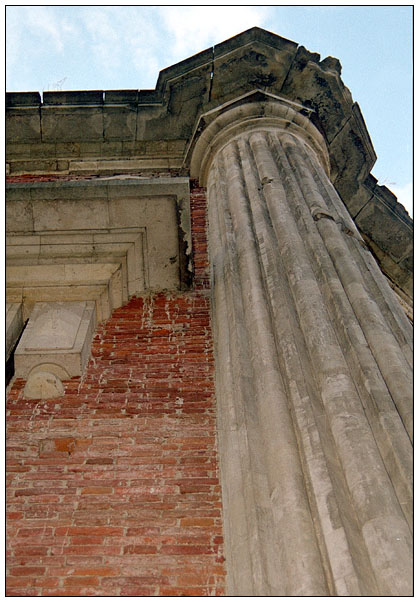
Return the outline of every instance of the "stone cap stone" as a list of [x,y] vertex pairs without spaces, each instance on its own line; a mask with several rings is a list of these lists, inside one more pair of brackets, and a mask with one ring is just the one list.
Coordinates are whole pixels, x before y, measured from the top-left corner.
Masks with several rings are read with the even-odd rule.
[[6,108],[11,107],[36,106],[39,106],[42,101],[39,92],[6,92]]

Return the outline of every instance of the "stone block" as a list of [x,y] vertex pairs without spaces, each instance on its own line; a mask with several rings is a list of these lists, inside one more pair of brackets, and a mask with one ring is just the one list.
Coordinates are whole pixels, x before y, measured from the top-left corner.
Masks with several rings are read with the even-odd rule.
[[166,85],[165,96],[168,100],[167,105],[154,117],[149,111],[145,117],[142,111],[138,110],[137,139],[155,140],[177,139],[181,138],[186,139],[190,136],[190,126],[197,118],[209,96],[211,85],[212,62],[209,62],[198,67],[186,75],[169,80]]
[[376,156],[373,147],[366,131],[360,125],[360,115],[355,110],[351,116],[330,144],[331,169],[334,176],[333,183],[344,202],[349,199],[357,195],[360,188],[365,180],[376,160]]
[[32,203],[29,201],[10,201],[6,203],[6,232],[33,232],[33,220]]
[[[37,372],[46,372],[54,374],[60,380],[65,373],[70,377],[81,375],[86,364],[89,356],[91,342],[96,322],[95,303],[90,301],[81,302],[71,302],[35,303],[29,322],[15,352],[15,373],[17,377],[26,378],[33,375]],[[48,363],[48,370],[44,368]],[[54,366],[58,367],[55,371]]]
[[12,160],[23,158],[30,156],[33,147],[40,147],[41,145],[32,144],[28,143],[14,143],[13,145],[9,144],[6,152],[7,159]]
[[165,198],[165,197],[140,198],[141,200],[129,198],[123,199],[112,199],[109,203],[110,228],[126,228],[133,223],[144,224],[146,228],[146,241],[149,285],[151,289],[166,288],[177,288],[179,284],[179,241],[177,227],[176,201],[174,196]]
[[[123,147],[124,141],[115,139],[110,140],[106,139],[105,141],[101,143],[101,156],[106,157],[115,157],[124,156]],[[110,138],[107,134],[107,129],[105,125],[105,138]],[[132,135],[128,135],[128,140],[132,140]]]
[[17,143],[26,143],[41,142],[41,133],[39,108],[26,107],[23,109],[10,109],[7,114],[6,121],[6,141],[12,144]]
[[58,142],[103,141],[103,119],[102,108],[93,106],[90,108],[80,107],[73,109],[65,106],[61,107],[57,106],[47,106],[43,105],[41,109],[42,139],[47,142]]
[[161,96],[159,91],[151,89],[152,90],[147,89],[143,90],[139,90],[138,95],[138,105],[153,105],[161,103]]
[[345,205],[353,219],[365,205],[372,199],[373,193],[364,185],[359,187],[355,194],[351,197],[345,198]]
[[351,115],[353,102],[350,92],[344,85],[340,77],[339,71],[333,70],[323,63],[321,65],[319,55],[308,51],[301,45],[296,54],[281,92],[286,97],[293,100],[304,99],[304,105],[315,110],[320,120],[321,126],[325,133],[328,141],[331,142],[341,128],[344,121]]
[[104,123],[104,137],[106,141],[118,140],[116,141],[135,140],[136,129],[137,111],[136,107],[107,107],[103,109]]
[[382,251],[390,256],[394,261],[398,262],[408,254],[411,249],[412,241],[412,229],[401,219],[386,205],[375,196],[370,201],[365,205],[356,217],[355,221],[359,229],[375,242],[375,243]]
[[87,91],[48,91],[43,93],[43,105],[99,105],[103,104],[104,92],[99,90],[89,90]]
[[126,90],[106,90],[104,93],[104,104],[132,104],[136,105],[138,98],[138,90],[132,89]]
[[28,379],[24,389],[24,396],[29,399],[44,399],[60,397],[64,394],[64,387],[60,379],[54,373],[43,370],[34,372]]
[[39,92],[6,92],[6,107],[39,106],[41,103],[41,98]]
[[34,204],[34,226],[36,231],[82,229],[87,227],[92,224],[98,229],[108,227],[108,220],[107,205],[106,201],[89,201],[87,200],[83,202],[75,201],[40,201]]

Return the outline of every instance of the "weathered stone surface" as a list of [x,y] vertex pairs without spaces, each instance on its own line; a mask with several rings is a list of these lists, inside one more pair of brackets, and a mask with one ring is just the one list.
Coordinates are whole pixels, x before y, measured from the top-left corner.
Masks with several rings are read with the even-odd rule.
[[9,202],[6,202],[6,232],[32,232],[34,229],[32,206],[31,201],[15,201],[11,199]]
[[[15,375],[22,378],[35,375],[37,371],[46,372],[42,368],[45,363],[60,366],[70,377],[81,375],[88,359],[91,342],[96,322],[95,303],[91,302],[75,302],[36,303],[27,325],[15,353]],[[44,373],[42,377],[36,378],[30,386],[30,390],[40,390],[45,385],[46,390],[60,390],[60,384],[54,378],[50,383]],[[46,373],[51,372],[51,368]]]
[[107,228],[109,225],[106,200],[88,201],[81,202],[75,201],[57,201],[52,202],[48,201],[38,201],[33,204],[34,224],[34,231],[40,231],[80,229],[86,226],[86,224],[93,224],[99,229]]
[[52,106],[73,105],[103,105],[104,93],[100,90],[89,90],[87,91],[46,91],[43,95],[43,104]]
[[39,106],[41,103],[41,98],[39,92],[6,92],[6,107],[23,106]]
[[37,108],[22,106],[19,111],[16,107],[8,110],[8,117],[6,125],[6,142],[13,144],[16,143],[37,143],[41,142],[40,110]]
[[121,306],[128,297],[128,275],[126,267],[118,263],[105,264],[99,263],[49,263],[42,264],[38,263],[34,265],[27,265],[9,266],[7,275],[6,294],[8,301],[23,303],[23,312],[25,319],[30,313],[34,303],[42,301],[73,301],[92,300],[96,302],[98,322],[108,318],[113,309]]
[[256,88],[275,93],[280,92],[297,49],[297,45],[293,42],[273,35],[269,40],[256,40],[250,45],[238,45],[233,49],[229,43],[220,44],[215,47],[214,66],[214,74],[212,84],[210,102],[215,106]]
[[160,83],[163,87],[162,95],[165,100],[163,110],[159,110],[155,117],[150,115],[146,121],[144,112],[138,113],[138,132],[137,137],[147,140],[188,139],[190,135],[191,126],[196,120],[204,105],[208,101],[211,87],[212,57],[211,61],[193,69],[186,80],[181,74],[177,76],[170,74]]
[[58,377],[53,372],[40,371],[36,371],[28,377],[24,390],[24,396],[28,399],[47,399],[61,397],[64,393],[64,386]]
[[11,302],[25,300],[25,304],[37,301],[57,301],[72,300],[91,299],[100,300],[109,284],[109,297],[105,304],[107,310],[97,307],[99,321],[133,295],[148,289],[172,289],[188,286],[192,269],[189,197],[189,180],[185,178],[135,179],[121,177],[92,182],[42,183],[35,185],[22,184],[9,186],[8,193],[13,200],[7,203],[8,214],[7,263],[9,267],[7,274],[7,289]]
[[370,197],[358,210],[355,220],[361,231],[374,241],[379,248],[392,259],[398,263],[411,254],[413,238],[413,222],[405,209],[398,203],[395,195],[384,186],[378,185],[377,180],[371,176],[365,180],[364,189],[369,192]]
[[351,116],[336,136],[330,143],[331,169],[331,179],[335,187],[343,199],[353,197],[364,182],[375,162],[376,156],[362,117],[359,108],[355,103],[352,108]]
[[107,141],[116,141],[135,140],[136,131],[137,111],[137,107],[107,107],[103,109],[104,129],[104,139]]
[[103,112],[101,107],[94,107],[88,108],[83,105],[75,109],[68,108],[67,105],[57,106],[49,106],[44,104],[41,108],[41,118],[42,140],[49,143],[57,141],[64,142],[94,141],[103,140]]
[[[412,584],[411,528],[412,494],[411,412],[412,408],[411,358],[408,349],[412,331],[400,306],[372,258],[321,164],[322,153],[309,139],[310,128],[291,129],[279,114],[264,107],[256,126],[249,118],[247,130],[235,126],[238,108],[225,109],[201,135],[204,143],[196,142],[191,164],[201,166],[201,182],[208,182],[210,251],[214,282],[213,296],[216,343],[218,417],[228,564],[228,593],[241,595],[410,595]],[[254,107],[242,105],[241,117],[253,115]]]

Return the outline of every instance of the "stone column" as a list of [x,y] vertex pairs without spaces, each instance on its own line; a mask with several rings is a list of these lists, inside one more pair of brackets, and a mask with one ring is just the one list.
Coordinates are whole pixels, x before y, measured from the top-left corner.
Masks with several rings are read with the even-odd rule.
[[213,283],[213,317],[216,346],[217,398],[229,595],[410,595],[412,584],[411,526],[412,486],[411,448],[412,392],[410,324],[370,254],[328,177],[328,156],[322,137],[309,120],[288,103],[262,102],[238,106],[222,113],[202,134],[195,148],[193,161],[200,163],[201,178],[208,188],[209,222],[209,246]]

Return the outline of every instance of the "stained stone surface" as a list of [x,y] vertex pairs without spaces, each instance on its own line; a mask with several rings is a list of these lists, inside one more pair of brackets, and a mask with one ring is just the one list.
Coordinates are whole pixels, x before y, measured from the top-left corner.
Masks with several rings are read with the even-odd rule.
[[333,186],[322,162],[321,145],[312,145],[310,126],[286,104],[272,98],[278,104],[276,112],[263,105],[256,123],[252,104],[224,110],[198,139],[191,165],[200,165],[202,183],[208,186],[209,251],[213,278],[213,322],[215,342],[218,419],[227,566],[227,591],[229,595],[291,596],[347,595],[410,595],[412,591],[412,327]]
[[39,351],[69,350],[74,348],[78,332],[85,308],[85,303],[66,305],[52,304],[37,312],[34,322],[22,346],[25,352]]
[[[81,375],[88,359],[91,342],[96,322],[95,303],[83,302],[68,302],[36,303],[24,333],[15,352],[15,373],[17,377],[26,378],[38,367],[42,367],[46,363],[60,367],[71,377]],[[56,374],[61,375],[61,370]]]
[[27,399],[44,399],[60,397],[64,394],[64,387],[61,381],[54,373],[42,371],[36,371],[31,375],[29,376],[24,389],[24,394]]

